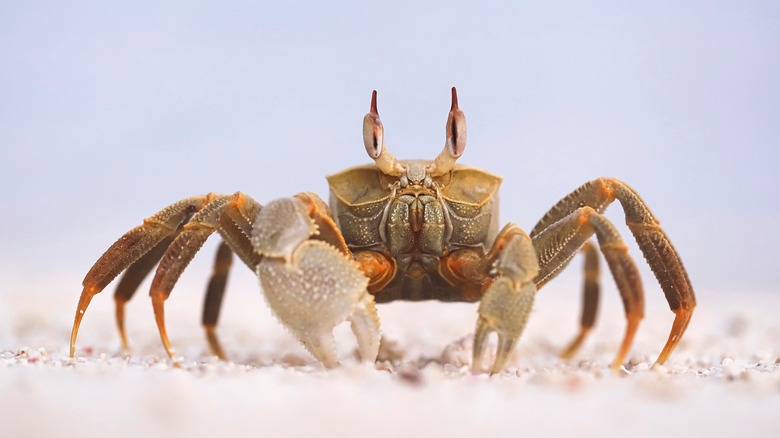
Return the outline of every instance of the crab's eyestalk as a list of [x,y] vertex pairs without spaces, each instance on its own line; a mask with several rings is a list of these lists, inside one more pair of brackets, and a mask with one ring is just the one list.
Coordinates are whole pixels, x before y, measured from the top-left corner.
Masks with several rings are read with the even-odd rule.
[[447,173],[454,168],[456,161],[462,154],[465,149],[467,135],[466,134],[466,120],[463,111],[459,109],[456,88],[452,87],[452,102],[446,125],[446,137],[445,146],[441,153],[437,156],[434,162],[428,169],[428,174],[433,177],[441,176]]
[[466,120],[463,111],[459,109],[457,97],[456,88],[452,87],[452,102],[446,126],[446,148],[452,158],[457,158],[461,156],[465,148],[467,135],[466,130]]
[[373,90],[372,95],[370,110],[364,117],[363,124],[363,137],[366,150],[369,156],[373,159],[377,159],[381,154],[383,147],[383,126],[377,110],[376,100],[377,94],[376,90]]
[[378,168],[387,175],[398,176],[402,175],[405,171],[392,154],[387,149],[384,143],[384,132],[382,123],[377,110],[377,93],[375,89],[372,93],[371,105],[369,112],[364,116],[363,125],[363,133],[364,145],[368,154],[375,162]]

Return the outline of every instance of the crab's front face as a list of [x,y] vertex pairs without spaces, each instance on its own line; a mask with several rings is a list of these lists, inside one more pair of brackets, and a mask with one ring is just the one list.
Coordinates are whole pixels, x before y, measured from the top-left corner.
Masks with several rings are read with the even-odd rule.
[[439,267],[441,258],[453,249],[466,247],[486,249],[491,246],[498,229],[497,194],[501,178],[479,169],[454,164],[465,148],[466,132],[465,116],[457,104],[457,97],[453,88],[453,101],[446,125],[446,143],[440,154],[433,160],[417,160],[399,161],[389,152],[384,142],[384,130],[376,108],[376,93],[372,97],[371,109],[364,119],[364,140],[366,151],[376,164],[354,167],[327,177],[331,190],[330,205],[335,219],[346,242],[352,251],[376,251],[389,257],[396,266],[395,281],[389,286],[396,288],[403,297],[408,290],[430,290],[435,292],[421,294],[418,299],[442,299],[452,293],[450,284],[442,278]]

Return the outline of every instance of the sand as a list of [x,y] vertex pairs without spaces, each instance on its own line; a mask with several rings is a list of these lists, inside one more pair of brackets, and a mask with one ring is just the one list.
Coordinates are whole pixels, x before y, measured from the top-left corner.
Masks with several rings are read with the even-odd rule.
[[373,365],[360,365],[355,355],[355,343],[346,325],[336,330],[343,367],[329,372],[314,362],[269,313],[249,276],[243,276],[226,303],[219,332],[231,359],[224,363],[209,355],[198,323],[200,304],[196,293],[173,296],[168,304],[169,330],[181,361],[177,367],[163,355],[146,296],[135,299],[128,308],[128,326],[134,351],[121,353],[113,321],[113,304],[109,292],[96,297],[86,316],[75,360],[67,356],[67,341],[79,291],[56,294],[45,291],[52,286],[11,286],[0,295],[0,435],[5,437],[38,436],[360,436],[383,437],[424,436],[635,436],[780,436],[780,321],[776,316],[780,303],[778,296],[743,294],[739,302],[726,295],[699,296],[699,306],[685,339],[665,366],[651,366],[668,333],[673,314],[648,290],[648,312],[626,366],[617,374],[607,368],[622,335],[624,321],[617,297],[606,297],[596,330],[576,358],[566,363],[555,354],[575,332],[579,303],[562,287],[542,290],[528,327],[505,371],[492,377],[469,373],[475,306],[466,304],[406,303],[385,305],[379,309],[388,346],[385,360]]

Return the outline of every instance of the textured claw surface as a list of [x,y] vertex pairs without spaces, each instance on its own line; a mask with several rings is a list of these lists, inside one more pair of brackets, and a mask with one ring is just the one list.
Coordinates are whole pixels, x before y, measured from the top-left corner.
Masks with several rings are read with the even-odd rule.
[[475,333],[472,368],[472,372],[482,372],[482,359],[487,346],[487,337],[492,332],[496,332],[498,336],[498,344],[495,361],[491,369],[491,374],[499,373],[506,363],[528,319],[533,303],[536,290],[534,283],[527,283],[517,291],[514,287],[512,281],[505,277],[498,279],[489,287],[480,304],[478,311],[479,316]]
[[272,257],[283,257],[288,259],[298,244],[317,232],[316,227],[309,215],[305,206],[300,200],[293,198],[283,198],[272,201],[259,212],[252,233],[252,243],[256,251],[262,255]]
[[327,367],[334,367],[338,365],[332,331],[335,326],[348,319],[352,322],[352,327],[357,337],[363,361],[375,361],[379,343],[379,322],[372,297],[367,292],[368,279],[361,273],[356,263],[325,242],[306,239],[292,252],[290,264],[279,258],[265,258],[258,266],[258,273],[268,304],[278,318],[303,344],[310,353]]

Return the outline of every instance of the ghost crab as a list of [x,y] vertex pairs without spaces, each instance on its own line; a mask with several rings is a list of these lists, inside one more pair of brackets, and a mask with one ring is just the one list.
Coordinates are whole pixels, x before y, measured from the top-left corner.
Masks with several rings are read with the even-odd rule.
[[211,352],[224,359],[215,329],[233,252],[258,275],[268,305],[277,317],[317,360],[330,369],[338,365],[332,329],[349,319],[363,361],[375,361],[379,346],[379,320],[374,304],[398,300],[480,301],[474,340],[472,370],[481,372],[488,334],[497,332],[498,344],[491,374],[502,370],[527,321],[537,290],[563,270],[581,248],[586,254],[583,310],[579,333],[561,355],[567,358],[575,353],[593,326],[599,295],[597,252],[588,241],[594,233],[621,295],[627,318],[626,334],[611,367],[619,367],[625,359],[644,311],[644,294],[637,267],[615,227],[601,214],[616,198],[622,205],[628,226],[660,284],[675,317],[670,335],[657,361],[662,364],[674,350],[690,321],[696,299],[680,257],[652,214],[634,190],[616,179],[600,178],[586,183],[558,202],[528,234],[512,222],[499,229],[497,196],[501,178],[479,169],[455,164],[466,145],[466,123],[453,87],[451,109],[447,118],[445,147],[434,161],[397,161],[386,147],[374,91],[363,125],[364,146],[375,164],[355,167],[330,176],[330,207],[312,192],[275,200],[263,207],[246,194],[195,196],[168,206],[122,236],[97,261],[85,277],[71,336],[70,353],[73,357],[79,325],[92,297],[103,290],[119,273],[126,271],[116,290],[116,317],[124,348],[128,347],[124,327],[124,306],[148,272],[157,265],[150,292],[156,322],[167,354],[175,358],[165,328],[164,303],[184,269],[212,232],[218,232],[223,240],[217,255],[204,306],[203,321]]

